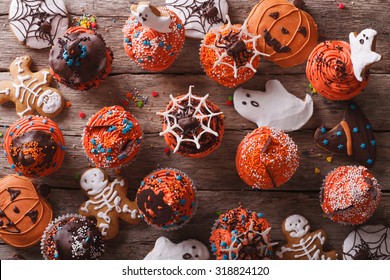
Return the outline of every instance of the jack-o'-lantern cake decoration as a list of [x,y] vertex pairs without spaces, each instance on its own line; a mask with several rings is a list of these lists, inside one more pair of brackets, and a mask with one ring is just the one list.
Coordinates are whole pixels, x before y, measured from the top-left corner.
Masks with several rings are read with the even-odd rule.
[[253,77],[260,62],[260,55],[265,55],[258,50],[257,41],[262,35],[252,35],[247,29],[247,20],[242,24],[231,24],[229,16],[226,16],[227,24],[221,27],[210,30],[205,36],[200,49],[200,59],[203,69],[210,78],[226,87],[233,88],[247,81]]
[[32,182],[26,178],[14,175],[10,175],[0,180],[0,237],[8,244],[18,248],[27,248],[39,242],[46,227],[52,218],[52,211],[51,207],[45,199],[39,195]]
[[137,193],[136,200],[142,219],[150,225],[158,229],[167,230],[174,230],[179,228],[186,224],[195,213],[197,204],[194,185],[190,178],[184,173],[178,170],[169,168],[166,168],[154,171],[144,178]]
[[317,44],[318,40],[318,32],[316,23],[310,15],[286,0],[262,0],[253,8],[249,15],[247,25],[248,31],[255,35],[263,35],[259,38],[258,45],[259,51],[269,55],[268,59],[282,67],[292,67],[304,63],[307,59],[313,49]]

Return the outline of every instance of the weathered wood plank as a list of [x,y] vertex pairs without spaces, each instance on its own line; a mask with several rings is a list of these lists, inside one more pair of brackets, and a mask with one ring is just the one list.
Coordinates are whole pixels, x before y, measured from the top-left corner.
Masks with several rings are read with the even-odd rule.
[[[343,241],[351,230],[352,226],[344,226],[333,222],[323,217],[318,198],[318,193],[277,192],[227,191],[222,194],[218,194],[212,191],[198,191],[199,205],[197,213],[189,223],[181,229],[171,232],[158,231],[143,223],[135,226],[123,224],[117,237],[106,243],[105,259],[141,259],[153,248],[154,242],[158,237],[164,235],[175,241],[179,241],[190,238],[196,238],[208,245],[208,240],[212,225],[217,216],[215,212],[237,207],[240,203],[248,209],[263,213],[270,223],[272,227],[271,235],[274,240],[280,242],[284,240],[281,233],[280,224],[285,217],[297,213],[304,215],[310,221],[313,230],[323,228],[328,232],[328,240],[337,251],[341,253]],[[53,190],[49,198],[54,207],[55,216],[76,212],[83,199],[81,191]],[[379,223],[390,224],[390,195],[385,193],[375,214],[367,223],[372,224]],[[17,250],[7,245],[0,243],[0,259],[10,258],[15,251],[28,259],[41,259],[40,252],[38,245],[26,250]]]
[[[306,3],[309,11],[317,22],[322,39],[333,40],[343,40],[348,41],[349,32],[362,30],[368,27],[374,27],[380,34],[377,43],[377,50],[383,54],[383,60],[374,66],[372,70],[376,73],[389,73],[390,67],[390,52],[388,48],[390,41],[390,25],[388,21],[387,11],[381,7],[382,0],[366,1],[354,1],[354,5],[349,5],[343,10],[338,9],[338,4],[332,0],[322,1],[307,0]],[[98,32],[102,33],[107,43],[112,49],[116,58],[114,62],[113,73],[144,73],[146,72],[129,60],[122,47],[122,27],[130,12],[130,5],[128,1],[105,1],[101,2],[92,0],[82,1],[71,1],[66,1],[69,12],[73,15],[79,15],[85,12],[98,15]],[[0,60],[0,71],[5,71],[15,55],[30,54],[36,59],[36,64],[43,67],[48,64],[48,50],[30,50],[19,44],[10,30],[7,17],[9,1],[1,1],[0,6],[0,20],[0,37],[8,45],[2,48],[3,59]],[[164,73],[203,73],[199,60],[198,50],[200,41],[188,39],[177,61]],[[242,23],[257,0],[237,0],[229,2],[232,22]],[[305,73],[305,64],[286,70],[264,60],[259,67],[259,75],[267,73],[274,74]],[[161,0],[152,3],[160,4],[165,2]],[[337,29],[333,23],[337,23]]]

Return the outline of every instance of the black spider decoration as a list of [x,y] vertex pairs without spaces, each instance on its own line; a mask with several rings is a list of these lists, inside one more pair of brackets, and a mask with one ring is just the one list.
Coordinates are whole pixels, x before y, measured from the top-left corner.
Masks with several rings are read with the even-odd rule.
[[32,16],[38,20],[35,24],[39,27],[35,30],[34,35],[36,38],[40,38],[49,42],[50,45],[54,45],[53,39],[51,33],[51,21],[50,16],[46,12],[42,12],[36,11]]
[[193,10],[193,13],[198,13],[205,18],[210,25],[211,25],[223,22],[222,18],[219,17],[219,12],[217,7],[215,7],[215,2],[214,0],[210,0],[203,3],[198,7]]
[[224,36],[223,37],[220,33],[218,40],[214,43],[217,48],[227,49],[226,53],[233,58],[238,68],[242,66],[246,66],[247,61],[248,63],[253,54],[253,51],[248,51],[246,47],[246,43],[241,39],[239,39],[241,31],[233,34],[233,30],[231,30],[228,35]]
[[257,260],[262,259],[266,257],[263,248],[269,248],[263,237],[260,233],[252,230],[248,230],[248,231],[238,236],[234,242],[237,244],[237,258],[241,260]]
[[179,110],[176,115],[177,121],[178,119],[178,124],[183,131],[183,134],[186,134],[190,132],[194,135],[196,131],[199,127],[200,126],[198,121],[194,116],[195,109],[191,106],[188,105],[184,107],[184,108]]

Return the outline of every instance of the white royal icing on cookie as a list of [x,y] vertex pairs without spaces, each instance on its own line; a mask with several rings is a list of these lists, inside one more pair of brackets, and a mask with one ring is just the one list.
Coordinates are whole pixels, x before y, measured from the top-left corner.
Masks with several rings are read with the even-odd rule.
[[132,15],[137,19],[137,21],[143,25],[155,30],[161,33],[168,33],[172,31],[170,27],[172,20],[169,14],[160,12],[158,9],[146,2],[141,2],[137,5],[132,5],[131,10]]
[[[91,196],[89,200],[85,202],[85,206],[80,208],[80,210],[86,213],[90,213],[88,209],[89,205],[95,205],[93,209],[97,211],[97,216],[105,221],[98,224],[98,226],[101,230],[103,236],[107,236],[106,230],[108,230],[112,221],[108,214],[112,211],[116,211],[118,213],[130,213],[132,220],[137,218],[138,209],[131,210],[126,203],[122,209],[120,205],[122,200],[115,187],[124,187],[125,183],[123,179],[120,180],[116,179],[112,182],[109,182],[101,169],[97,168],[92,168],[85,172],[80,179],[80,184],[83,190],[84,190]],[[106,211],[98,211],[98,210],[106,207]]]
[[50,47],[56,43],[58,37],[62,36],[66,31],[69,26],[68,12],[63,1],[61,0],[12,0],[9,12],[9,19],[11,28],[18,40],[30,48],[39,49]]
[[297,214],[290,216],[285,220],[285,224],[284,227],[287,232],[289,232],[289,235],[293,238],[300,238],[307,234],[308,233],[310,229],[310,225],[309,225],[307,220],[302,216]]
[[226,0],[166,0],[166,7],[178,15],[182,21],[185,27],[185,36],[196,39],[203,39],[206,33],[208,33],[211,29],[220,27],[227,22],[226,17],[228,14],[228,4]]
[[159,237],[156,241],[155,245],[152,251],[148,253],[144,260],[205,260],[209,259],[209,253],[208,248],[204,244],[199,241],[192,239],[186,240],[177,244],[173,243],[168,238],[164,237]]
[[307,95],[304,101],[289,93],[278,80],[270,80],[265,84],[266,89],[265,92],[259,91],[247,90],[240,88],[235,91],[234,96],[234,108],[241,116],[257,124],[258,127],[265,126],[273,127],[287,132],[297,130],[307,123],[313,113],[313,101],[309,94]]
[[366,225],[359,228],[351,232],[345,240],[343,244],[343,258],[346,260],[352,260],[358,254],[365,253],[365,256],[371,259],[390,260],[390,228],[386,227],[382,225]]
[[377,35],[377,31],[370,29],[365,29],[357,35],[353,32],[349,33],[349,38],[351,50],[351,59],[353,66],[355,78],[359,81],[363,81],[363,79],[365,72],[370,65],[381,60],[381,55],[375,52],[374,51],[374,43]]
[[37,103],[38,107],[42,107],[42,111],[47,114],[52,114],[54,113],[61,108],[63,104],[61,96],[56,92],[54,92],[51,90],[47,90],[41,94],[38,99]]

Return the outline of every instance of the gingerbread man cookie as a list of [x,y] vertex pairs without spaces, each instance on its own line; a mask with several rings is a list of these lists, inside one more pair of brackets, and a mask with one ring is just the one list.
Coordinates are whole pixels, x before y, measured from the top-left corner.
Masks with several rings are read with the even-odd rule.
[[289,260],[287,259],[296,260],[330,260],[337,259],[337,255],[336,251],[323,252],[323,247],[326,237],[325,231],[321,229],[310,233],[310,226],[307,220],[303,216],[295,214],[285,219],[282,224],[282,232],[287,241],[287,244],[279,248],[276,253],[276,256],[280,259]]
[[111,182],[108,179],[107,173],[103,170],[98,168],[93,168],[86,171],[82,176],[80,180],[80,184],[82,189],[90,199],[83,203],[79,209],[79,213],[88,217],[95,217],[97,221],[97,227],[101,230],[103,237],[110,239],[114,238],[118,232],[119,228],[119,218],[130,224],[135,224],[140,222],[137,205],[135,202],[131,201],[127,198],[127,191],[128,187],[126,181],[122,178],[118,178]]
[[40,115],[52,118],[59,114],[62,110],[65,103],[63,95],[56,89],[50,87],[52,77],[49,73],[48,68],[34,73],[29,70],[33,59],[29,56],[23,56],[15,59],[10,66],[10,72],[13,78],[13,81],[0,81],[0,105],[9,101],[15,103],[17,114],[21,117],[28,115],[32,115],[35,111]]

